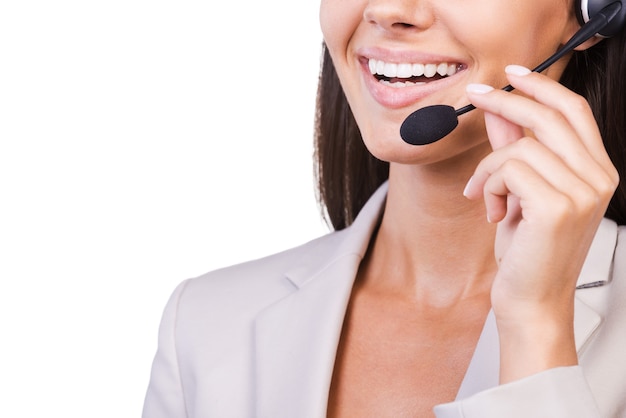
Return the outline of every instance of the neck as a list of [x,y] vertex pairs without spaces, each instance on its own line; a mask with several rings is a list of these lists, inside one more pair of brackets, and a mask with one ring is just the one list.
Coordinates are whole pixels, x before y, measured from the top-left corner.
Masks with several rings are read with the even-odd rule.
[[463,196],[463,190],[475,167],[475,162],[460,165],[457,161],[433,166],[392,165],[390,169],[389,190],[383,219],[367,260],[368,277],[376,277],[376,286],[385,286],[406,295],[443,306],[451,306],[463,298],[487,295],[495,269],[494,250],[495,226],[487,222],[483,201],[470,201]]

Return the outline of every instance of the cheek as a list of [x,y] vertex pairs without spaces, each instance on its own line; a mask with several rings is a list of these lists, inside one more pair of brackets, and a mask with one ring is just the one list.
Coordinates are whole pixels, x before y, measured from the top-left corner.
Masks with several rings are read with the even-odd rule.
[[344,91],[352,108],[356,104],[353,97],[359,89],[359,78],[355,75],[358,71],[358,63],[354,62],[353,55],[351,55],[350,42],[357,31],[361,22],[366,0],[322,0],[320,8],[320,24],[325,43]]
[[333,13],[331,11],[333,8],[333,6],[336,2],[336,0],[322,0],[320,4],[319,13],[319,20],[320,26],[324,37],[326,39],[327,33],[331,32],[331,28],[333,27],[332,22]]
[[319,18],[322,23],[329,20],[335,13],[334,12],[339,4],[338,0],[321,0],[319,10]]
[[544,60],[558,48],[562,41],[571,19],[571,7],[561,1],[548,0],[526,1],[489,1],[479,13],[468,9],[463,13],[450,13],[446,23],[455,36],[473,55],[478,64],[497,65],[502,66],[498,71],[503,70],[503,64],[521,64],[532,68]]
[[331,52],[334,50],[345,49],[362,18],[363,11],[365,6],[365,0],[321,0],[320,6],[319,19],[323,37]]
[[336,43],[341,34],[341,27],[340,23],[342,14],[340,1],[336,0],[322,0],[320,6],[319,19],[322,32],[324,39],[328,45],[332,45]]

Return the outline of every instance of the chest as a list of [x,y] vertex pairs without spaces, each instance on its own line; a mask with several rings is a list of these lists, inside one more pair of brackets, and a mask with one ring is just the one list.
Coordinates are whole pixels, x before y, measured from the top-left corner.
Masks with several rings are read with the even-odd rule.
[[372,303],[365,298],[354,298],[348,309],[337,354],[329,398],[329,417],[359,416],[364,417],[433,417],[432,409],[434,405],[454,400],[470,363],[484,323],[487,309],[479,309],[468,315],[457,314],[453,312],[417,312],[413,307],[395,303],[387,305],[383,302]]

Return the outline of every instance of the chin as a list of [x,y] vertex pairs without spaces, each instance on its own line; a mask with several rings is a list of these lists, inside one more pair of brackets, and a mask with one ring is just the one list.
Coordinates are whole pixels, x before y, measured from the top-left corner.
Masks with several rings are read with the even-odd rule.
[[410,164],[421,164],[429,162],[433,158],[433,153],[438,147],[434,144],[423,146],[416,146],[408,144],[401,139],[399,135],[384,138],[373,141],[365,141],[365,145],[371,154],[378,159],[389,163]]
[[484,138],[478,138],[474,141],[470,140],[464,135],[460,135],[456,132],[436,142],[426,145],[412,145],[407,143],[402,140],[399,134],[385,136],[384,138],[380,136],[375,140],[365,139],[365,144],[370,153],[377,158],[386,162],[407,165],[424,165],[440,163],[446,161],[451,162],[466,158],[475,159],[478,154],[480,159],[489,152],[490,148],[488,141]]

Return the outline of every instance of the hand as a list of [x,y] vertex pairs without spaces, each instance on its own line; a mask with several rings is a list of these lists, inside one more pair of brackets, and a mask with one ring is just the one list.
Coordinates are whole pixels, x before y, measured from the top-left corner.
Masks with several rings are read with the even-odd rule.
[[491,290],[492,306],[497,319],[501,345],[501,381],[509,381],[552,367],[577,364],[573,333],[573,301],[576,281],[595,233],[618,183],[618,175],[605,150],[594,118],[586,101],[550,78],[518,66],[508,66],[507,76],[512,86],[525,96],[474,85],[468,87],[468,97],[475,106],[484,111],[487,133],[494,151],[478,165],[465,193],[469,199],[484,198],[488,219],[498,223],[495,253],[499,268]]

